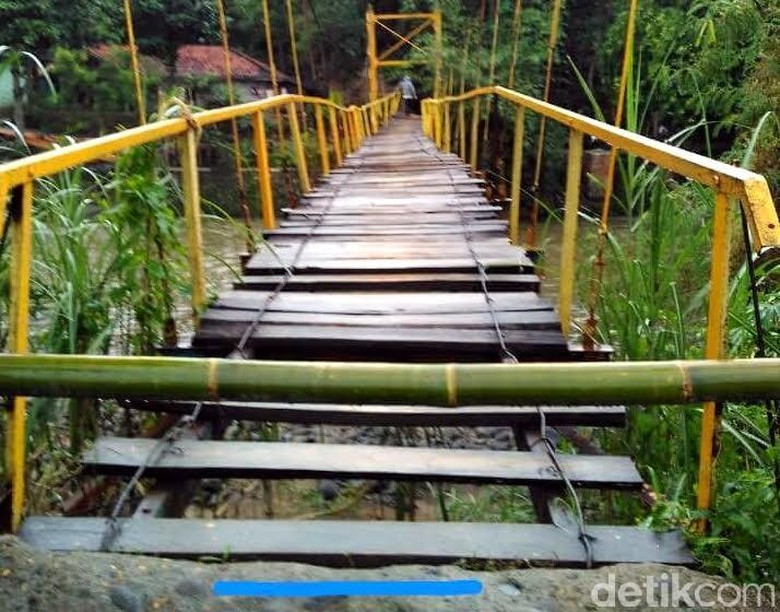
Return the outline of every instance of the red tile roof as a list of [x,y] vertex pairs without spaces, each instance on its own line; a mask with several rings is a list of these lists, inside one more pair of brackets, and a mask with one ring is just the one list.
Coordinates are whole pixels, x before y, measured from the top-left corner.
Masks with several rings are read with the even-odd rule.
[[[183,45],[177,50],[176,75],[181,76],[191,75],[196,76],[215,76],[221,79],[225,78],[224,56],[222,47],[217,45]],[[239,80],[254,80],[270,82],[270,67],[265,63],[231,49],[230,54],[231,69],[233,78]],[[89,53],[103,60],[109,60],[118,48],[127,51],[127,46],[102,44],[88,49]],[[143,70],[165,73],[165,67],[159,59],[144,55],[139,55]],[[289,76],[281,72],[277,72],[279,83],[291,84],[295,81]]]

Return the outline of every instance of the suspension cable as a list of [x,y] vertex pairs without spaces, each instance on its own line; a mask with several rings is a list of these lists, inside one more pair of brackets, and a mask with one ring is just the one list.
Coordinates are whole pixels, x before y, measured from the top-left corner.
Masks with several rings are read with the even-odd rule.
[[[558,41],[562,3],[561,0],[554,0],[547,51],[547,61],[544,86],[543,101],[548,103],[550,97],[554,57]],[[546,128],[546,115],[541,115],[539,122],[539,129],[535,164],[533,177],[532,190],[535,194],[539,191],[540,187]],[[532,207],[530,223],[528,227],[526,241],[532,247],[536,247],[536,233],[538,221],[538,203],[535,199]]]
[[[542,407],[538,405],[535,408],[539,417],[540,427],[540,437],[531,445],[542,444],[554,470],[562,481],[566,490],[574,505],[577,528],[577,538],[582,544],[585,555],[586,567],[590,569],[593,563],[592,536],[587,533],[583,510],[578,494],[566,472],[560,462],[554,441],[548,436],[547,429],[546,416]],[[495,307],[495,302],[489,291],[487,273],[474,248],[474,239],[462,208],[458,207],[465,240],[468,249],[479,275],[483,296],[486,302],[496,336],[503,355],[504,363],[519,364],[519,360],[508,347],[505,335],[500,325]],[[446,161],[437,152],[431,153],[426,146],[422,149],[429,155],[442,162]],[[447,169],[447,174],[454,193],[455,183],[451,170]],[[564,526],[553,521],[556,527],[568,532]],[[424,145],[424,141],[417,139]]]
[[[609,216],[613,192],[618,150],[614,145],[610,150],[610,154],[602,204],[602,211],[598,233],[597,250],[596,256],[593,261],[589,286],[588,317],[583,327],[583,345],[586,350],[593,350],[595,343],[595,335],[597,323],[595,312],[601,290],[605,265],[604,254],[607,242]],[[629,73],[633,68],[634,37],[638,0],[631,0],[626,31],[622,69],[614,125],[619,128],[622,124]]]
[[[205,403],[202,399],[196,403],[191,413],[182,416],[154,445],[123,490],[108,517],[100,545],[100,551],[108,552],[116,539],[121,533],[122,527],[119,521],[119,515],[129,499],[131,493],[143,477],[148,468],[152,467],[167,453],[183,454],[183,450],[175,446],[187,428],[195,425]],[[340,193],[347,185],[355,174],[353,171],[342,184],[336,186],[325,207],[318,215],[301,242],[290,264],[283,264],[284,276],[255,312],[254,317],[247,325],[239,340],[229,354],[246,359],[246,346],[274,300],[278,297],[294,275],[296,267],[305,248],[328,214]],[[361,160],[356,170],[365,164],[365,160]],[[274,251],[274,256],[278,257]]]
[[[755,329],[756,341],[756,356],[761,359],[766,357],[766,345],[765,332],[761,315],[759,293],[754,260],[752,256],[752,248],[746,212],[743,204],[739,204],[743,238],[746,257],[746,265],[749,277],[751,298]],[[771,449],[775,450],[780,432],[780,416],[776,400],[767,398],[764,402],[768,428],[768,440]],[[778,503],[780,505],[780,457],[776,456],[773,459],[773,464],[775,483],[775,491]]]
[[[247,249],[251,252],[255,247],[251,223],[251,217],[244,178],[242,156],[240,148],[240,141],[237,118],[231,118],[232,148],[235,170],[236,182],[238,190],[239,204],[242,212],[247,233]],[[228,30],[225,9],[223,0],[216,0],[219,22],[228,99],[230,106],[234,106],[236,101],[233,83]]]

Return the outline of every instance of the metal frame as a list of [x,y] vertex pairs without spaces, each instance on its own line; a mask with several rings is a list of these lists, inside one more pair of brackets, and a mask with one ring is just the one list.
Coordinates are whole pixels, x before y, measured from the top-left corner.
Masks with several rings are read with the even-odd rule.
[[[430,28],[434,31],[435,45],[433,61],[435,74],[434,81],[434,97],[438,97],[441,93],[442,35],[442,17],[440,9],[429,13],[398,13],[376,14],[370,7],[366,14],[368,70],[368,93],[370,102],[376,100],[379,96],[379,85],[378,72],[383,67],[403,67],[415,65],[422,63],[430,63],[430,60],[389,59],[407,45],[422,51],[423,49],[414,43],[413,39]],[[376,34],[377,26],[393,34],[398,40],[380,53],[377,48]],[[422,21],[406,34],[401,34],[384,22],[392,22],[407,21]]]

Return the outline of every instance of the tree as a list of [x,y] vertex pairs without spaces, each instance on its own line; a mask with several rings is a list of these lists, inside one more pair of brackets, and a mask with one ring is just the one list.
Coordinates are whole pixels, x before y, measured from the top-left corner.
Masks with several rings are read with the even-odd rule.
[[178,48],[185,44],[211,44],[219,42],[219,31],[214,0],[136,0],[134,8],[134,16],[137,41],[141,51],[161,58],[168,68],[170,76],[174,73]]

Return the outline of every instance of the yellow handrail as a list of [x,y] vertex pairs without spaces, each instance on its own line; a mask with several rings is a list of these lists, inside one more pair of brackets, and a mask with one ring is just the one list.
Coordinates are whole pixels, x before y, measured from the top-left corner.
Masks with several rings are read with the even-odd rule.
[[[446,149],[449,142],[449,105],[456,103],[461,107],[465,101],[474,100],[470,162],[475,173],[478,159],[476,135],[479,118],[479,102],[482,96],[497,96],[515,105],[517,110],[515,129],[509,226],[511,241],[516,244],[519,240],[520,192],[524,111],[529,110],[569,128],[569,139],[565,203],[558,297],[558,309],[564,334],[568,335],[570,330],[575,277],[574,273],[584,134],[590,135],[608,144],[612,149],[634,155],[660,167],[693,180],[714,190],[715,198],[710,281],[710,296],[708,309],[705,356],[709,360],[723,359],[726,354],[725,340],[729,274],[730,210],[734,203],[741,201],[749,221],[753,248],[757,251],[767,248],[780,248],[780,222],[766,179],[760,175],[605,123],[500,86],[478,88],[460,95],[424,100],[422,104],[424,131],[441,148]],[[705,402],[700,445],[698,507],[703,510],[710,508],[712,498],[713,463],[719,417],[715,402]],[[462,130],[463,120],[459,119],[457,128]],[[592,330],[585,333],[592,338]],[[442,114],[446,123],[441,125]]]
[[[249,117],[253,127],[259,199],[265,229],[276,228],[264,118],[265,111],[287,108],[301,187],[304,192],[311,188],[302,137],[298,124],[297,105],[314,104],[317,111],[317,140],[323,172],[329,171],[331,144],[337,165],[343,160],[338,124],[339,116],[352,151],[359,147],[366,133],[357,119],[371,111],[371,133],[375,133],[398,110],[398,94],[395,93],[359,107],[344,108],[327,99],[297,95],[278,95],[262,100],[189,114],[185,117],[163,120],[24,158],[0,165],[0,235],[3,231],[10,198],[11,280],[9,315],[9,352],[26,353],[28,349],[29,277],[32,258],[32,216],[34,184],[35,180],[106,158],[127,149],[167,139],[176,139],[180,153],[189,267],[192,281],[192,307],[195,324],[206,299],[200,214],[200,191],[197,161],[198,134],[204,127],[227,121],[234,123],[238,118]],[[15,397],[10,400],[9,424],[5,450],[10,473],[12,531],[19,527],[24,505],[25,473],[25,397]],[[321,113],[322,107],[327,107],[330,121],[330,144]],[[349,121],[354,121],[354,130],[347,134]]]

